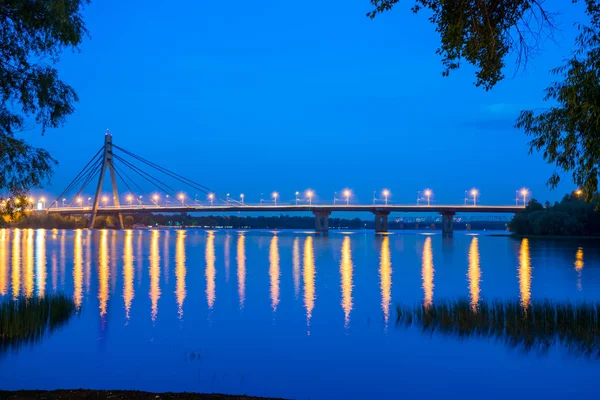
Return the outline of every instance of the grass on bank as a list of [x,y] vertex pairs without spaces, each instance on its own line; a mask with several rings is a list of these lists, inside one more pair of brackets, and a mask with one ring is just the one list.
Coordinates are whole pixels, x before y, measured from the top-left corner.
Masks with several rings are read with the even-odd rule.
[[75,306],[72,300],[64,296],[60,295],[40,298],[22,298],[10,300],[0,304],[0,353],[20,346],[38,341],[47,333],[49,333],[65,323],[75,312]]
[[397,325],[416,326],[429,334],[437,332],[448,335],[454,335],[464,338],[472,337],[495,338],[504,342],[512,347],[521,347],[528,351],[534,349],[546,350],[554,345],[559,344],[577,353],[600,358],[600,304],[582,304],[560,303],[549,301],[523,306],[519,301],[502,301],[482,302],[475,307],[467,300],[438,302],[428,307],[421,305],[413,307],[397,307]]

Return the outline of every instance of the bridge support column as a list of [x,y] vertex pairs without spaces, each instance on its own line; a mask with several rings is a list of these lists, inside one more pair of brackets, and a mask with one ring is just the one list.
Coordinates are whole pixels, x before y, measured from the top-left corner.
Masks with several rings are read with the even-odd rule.
[[453,235],[453,218],[455,214],[455,212],[443,212],[441,213],[442,217],[442,233],[443,237],[452,237]]
[[387,233],[388,231],[388,217],[390,213],[389,211],[376,211],[374,212],[375,216],[375,233]]
[[[112,135],[107,132],[105,136],[103,163],[100,171],[100,175],[95,195],[90,218],[90,229],[94,229],[95,221],[97,214],[99,202],[103,185],[106,169],[109,170],[112,186],[113,198],[113,203],[116,208],[120,208],[120,201],[117,188],[116,178],[113,166],[113,158]],[[118,229],[123,229],[124,226],[123,221],[122,214],[117,213],[117,223]]]
[[328,235],[329,225],[329,216],[332,212],[328,210],[318,210],[313,212],[315,216],[315,232],[324,236]]

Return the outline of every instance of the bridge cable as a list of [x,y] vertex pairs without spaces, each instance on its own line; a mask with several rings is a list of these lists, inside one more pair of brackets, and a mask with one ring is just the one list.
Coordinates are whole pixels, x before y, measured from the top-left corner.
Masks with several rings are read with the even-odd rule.
[[[92,168],[98,163],[99,159],[98,155],[104,150],[104,146],[102,146],[86,165],[71,182],[67,187],[56,199],[52,204],[51,202],[50,208],[55,202],[58,206],[58,201],[74,187],[79,183],[86,172],[87,172]],[[89,165],[93,163],[92,167]]]
[[81,193],[89,184],[93,179],[99,172],[102,167],[102,163],[100,163],[96,165],[96,166],[93,170],[89,172],[78,192],[75,195],[71,201],[70,201],[68,206],[70,207],[74,201],[78,198]]
[[[118,176],[123,180],[125,184],[131,192],[133,194],[137,196],[137,195],[129,186],[123,176],[128,179],[131,183],[137,187],[142,194],[147,194],[136,182],[123,171],[116,165],[112,164]],[[138,203],[142,204],[140,200],[136,199]]]
[[[137,196],[137,195],[131,188],[127,182],[123,177],[121,174],[121,172],[114,163],[110,162],[117,175],[123,182],[127,188],[133,195],[137,202],[141,205],[142,205],[142,203]],[[127,178],[131,180],[131,182],[139,188],[142,193],[146,194],[146,192],[140,187],[123,172],[123,173]]]
[[113,155],[114,158],[120,161],[139,175],[141,176],[155,186],[162,192],[169,194],[173,194],[170,191],[165,189],[165,187],[169,189],[174,192],[175,191],[172,187],[151,175],[140,168],[117,155]]
[[95,167],[96,164],[102,159],[103,155],[98,152],[86,165],[80,172],[76,177],[63,192],[64,195],[69,192],[72,188],[76,187],[79,182],[84,178],[85,174]]
[[[161,191],[168,194],[173,194],[168,191],[164,189],[166,188],[159,186],[162,185],[168,188],[172,191],[176,191],[173,188],[147,173],[136,166],[123,159],[122,157],[113,154],[113,157],[120,161],[150,183],[155,186]],[[159,183],[153,182],[153,180]]]
[[138,156],[133,153],[115,145],[112,146],[144,163],[185,184],[206,194],[215,193],[211,189],[205,186],[191,180],[165,168],[160,166],[157,164]]

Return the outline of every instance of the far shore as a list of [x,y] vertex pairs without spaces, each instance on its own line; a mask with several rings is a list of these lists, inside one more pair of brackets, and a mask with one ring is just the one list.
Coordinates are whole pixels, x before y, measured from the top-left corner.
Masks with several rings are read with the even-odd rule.
[[50,400],[61,400],[84,399],[88,400],[105,399],[119,400],[124,399],[142,400],[173,399],[210,400],[265,400],[267,399],[278,400],[273,398],[256,397],[243,395],[208,394],[184,392],[182,393],[156,393],[128,390],[94,390],[78,389],[76,390],[56,390],[52,391],[32,390],[8,391],[0,391],[0,399],[21,400],[41,399]]

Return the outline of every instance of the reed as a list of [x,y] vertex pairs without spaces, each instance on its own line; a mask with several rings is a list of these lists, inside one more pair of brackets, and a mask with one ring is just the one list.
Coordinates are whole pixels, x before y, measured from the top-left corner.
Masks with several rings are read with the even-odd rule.
[[0,353],[4,352],[12,348],[14,349],[26,344],[33,343],[42,339],[44,335],[51,332],[66,322],[75,313],[75,306],[72,300],[62,295],[28,299],[22,298],[14,300],[10,300],[0,304]]
[[458,336],[462,338],[476,337],[495,338],[512,347],[521,347],[528,351],[534,349],[546,350],[555,345],[561,345],[580,354],[596,357],[600,357],[600,304],[582,304],[560,303],[547,300],[542,302],[524,306],[518,301],[502,301],[482,302],[475,308],[465,299],[438,302],[428,307],[421,305],[410,307],[397,306],[397,326],[417,326],[427,333],[439,333]]

